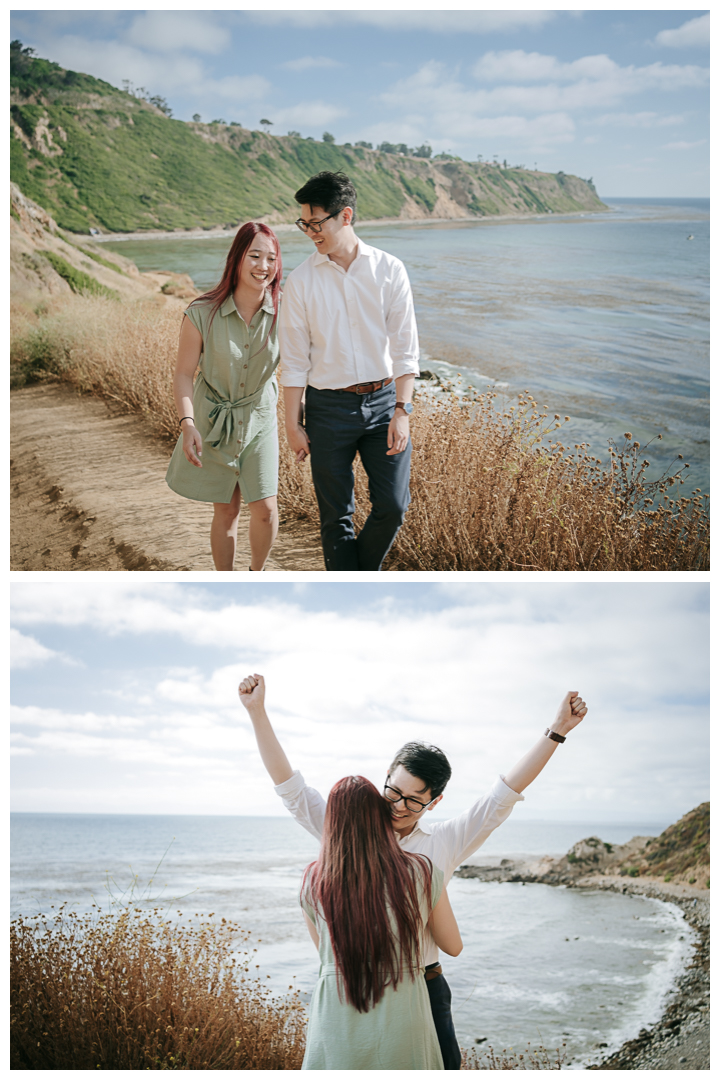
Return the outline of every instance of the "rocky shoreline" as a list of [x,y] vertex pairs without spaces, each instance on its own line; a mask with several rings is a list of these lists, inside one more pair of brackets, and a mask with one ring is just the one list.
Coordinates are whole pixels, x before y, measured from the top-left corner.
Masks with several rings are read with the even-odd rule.
[[[652,878],[633,878],[612,873],[583,873],[584,867],[568,863],[566,856],[561,859],[545,858],[485,859],[482,865],[463,865],[456,872],[457,876],[489,882],[517,882],[536,883],[573,888],[598,889],[645,896],[676,904],[683,910],[685,919],[698,936],[693,945],[695,954],[678,981],[668,1001],[662,1018],[648,1029],[643,1028],[634,1039],[628,1041],[618,1050],[597,1064],[587,1066],[587,1070],[710,1070],[709,951],[710,917],[709,890],[680,882],[674,883]],[[635,838],[624,850],[625,855],[632,844],[639,851],[648,838]]]

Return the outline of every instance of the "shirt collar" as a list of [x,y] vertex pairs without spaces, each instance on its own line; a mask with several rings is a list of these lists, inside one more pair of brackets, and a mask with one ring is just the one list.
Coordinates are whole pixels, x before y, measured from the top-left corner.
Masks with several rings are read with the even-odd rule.
[[[316,249],[309,258],[313,263],[315,265],[331,262],[329,256],[320,252]],[[358,254],[356,258],[361,255],[366,256],[370,256],[373,250],[370,246],[366,244],[358,237],[356,237],[358,244]]]
[[432,829],[431,827],[424,824],[424,819],[417,822],[410,833],[400,839],[401,843],[410,839],[414,836],[416,832],[421,832],[427,835],[431,835]]
[[[237,312],[237,309],[232,292],[218,309],[221,316],[226,316],[234,311]],[[274,308],[271,291],[270,289],[265,289],[265,297],[260,309],[270,314],[274,314]]]

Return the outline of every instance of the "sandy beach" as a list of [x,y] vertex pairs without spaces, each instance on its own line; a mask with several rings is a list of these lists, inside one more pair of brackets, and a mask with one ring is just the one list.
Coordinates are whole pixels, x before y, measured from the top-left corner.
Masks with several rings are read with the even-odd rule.
[[568,878],[558,871],[558,861],[551,858],[482,858],[478,854],[478,864],[465,864],[455,873],[459,876],[489,882],[509,881],[548,884],[557,887],[605,890],[646,896],[675,904],[682,909],[686,921],[697,936],[694,956],[679,978],[661,1019],[650,1027],[641,1031],[618,1050],[597,1064],[588,1066],[588,1070],[706,1070],[710,1069],[709,964],[710,909],[709,890],[645,877],[638,879],[612,874],[587,874]]
[[[144,231],[125,233],[102,233],[91,237],[92,243],[144,240],[178,239],[184,240],[234,237],[239,225],[230,229],[220,226],[204,229],[161,231]],[[482,222],[519,221],[535,219],[544,219],[550,215],[534,213],[525,214],[509,214],[480,217],[473,215],[457,217],[387,218],[359,220],[354,224],[358,228],[376,226],[396,225],[403,226],[434,225],[458,222]],[[256,220],[266,223],[277,233],[297,231],[297,226],[292,222],[282,222],[274,223],[260,216]],[[556,217],[581,217],[599,213],[606,213],[606,210],[583,210],[558,213]]]

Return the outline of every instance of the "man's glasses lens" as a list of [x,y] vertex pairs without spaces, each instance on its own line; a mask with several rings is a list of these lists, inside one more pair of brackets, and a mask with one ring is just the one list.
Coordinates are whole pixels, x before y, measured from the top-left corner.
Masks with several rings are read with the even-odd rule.
[[338,211],[333,214],[331,214],[317,222],[306,222],[302,219],[299,219],[294,223],[305,233],[311,232],[316,233],[320,232],[323,224],[328,220],[336,216],[341,211]]
[[404,800],[407,809],[413,812],[419,812],[427,805],[413,798],[405,798],[400,792],[393,788],[385,786],[385,795],[388,800],[394,803]]

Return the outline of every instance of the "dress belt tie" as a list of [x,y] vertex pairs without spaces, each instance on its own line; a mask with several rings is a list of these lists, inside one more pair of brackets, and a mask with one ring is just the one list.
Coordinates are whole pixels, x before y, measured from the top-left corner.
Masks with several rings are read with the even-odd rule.
[[210,412],[208,417],[212,427],[206,438],[214,448],[218,447],[222,443],[230,441],[235,427],[235,412],[255,402],[262,395],[267,379],[254,393],[244,398],[233,401],[221,398],[209,387],[210,393],[206,394],[206,399],[215,405]]

